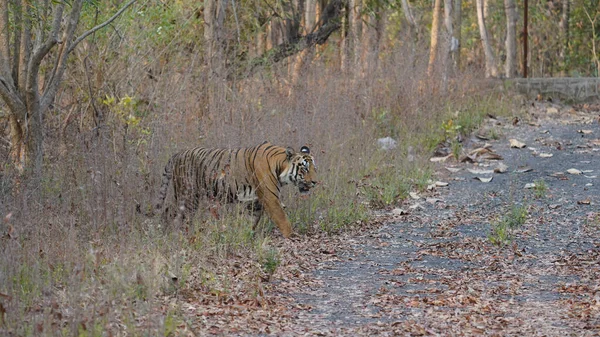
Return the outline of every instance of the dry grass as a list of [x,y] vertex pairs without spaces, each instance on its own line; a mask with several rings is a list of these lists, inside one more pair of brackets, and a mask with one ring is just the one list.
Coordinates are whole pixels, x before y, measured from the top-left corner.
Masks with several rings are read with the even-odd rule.
[[[426,158],[444,135],[441,124],[454,117],[469,131],[485,113],[501,113],[508,106],[491,86],[477,80],[479,73],[452,79],[445,93],[422,77],[426,65],[406,62],[407,58],[426,59],[423,55],[408,55],[400,49],[380,59],[378,66],[359,79],[334,69],[324,55],[315,58],[292,83],[284,82],[288,77],[286,64],[271,68],[228,88],[208,80],[201,67],[194,66],[198,51],[154,68],[155,79],[148,78],[145,64],[114,60],[121,71],[107,72],[93,96],[83,90],[79,97],[63,94],[58,115],[49,115],[46,172],[42,180],[20,180],[8,173],[0,177],[0,215],[12,215],[2,223],[0,245],[0,334],[25,336],[44,335],[65,335],[100,336],[108,332],[120,334],[171,334],[184,323],[177,298],[186,292],[190,296],[212,295],[211,300],[233,296],[249,300],[263,297],[263,284],[277,268],[282,257],[277,244],[279,234],[268,221],[263,224],[264,231],[252,236],[250,218],[239,212],[227,212],[220,222],[202,213],[186,228],[161,229],[160,219],[146,219],[135,212],[135,204],[148,205],[157,191],[163,166],[174,151],[194,146],[240,147],[267,141],[297,148],[308,143],[315,155],[321,183],[308,200],[298,200],[292,188],[284,189],[284,202],[297,231],[308,236],[331,234],[348,229],[368,219],[370,206],[386,207],[399,203],[411,188],[425,185],[430,174]],[[376,138],[388,136],[398,140],[399,148],[386,152],[377,148]],[[65,93],[72,88],[85,88],[85,75],[74,73],[65,84]],[[92,100],[103,116],[100,129],[93,124]],[[88,103],[73,105],[78,100]],[[406,160],[410,152],[414,160]]]

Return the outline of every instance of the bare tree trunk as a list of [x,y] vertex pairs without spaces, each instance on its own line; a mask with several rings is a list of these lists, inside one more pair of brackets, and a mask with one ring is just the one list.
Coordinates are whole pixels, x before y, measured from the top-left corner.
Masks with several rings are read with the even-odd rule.
[[460,70],[461,42],[462,13],[462,0],[454,0],[454,9],[453,13],[454,19],[454,27],[452,43],[452,48],[451,46],[452,54],[453,67],[456,71]]
[[570,0],[562,0],[562,8],[561,19],[559,24],[560,34],[560,43],[559,60],[561,69],[561,75],[564,76],[566,75],[566,59],[568,47],[569,37],[569,29],[570,7]]
[[498,70],[495,61],[495,57],[488,38],[487,29],[485,25],[483,0],[476,0],[476,6],[480,35],[485,56],[485,77],[498,77]]
[[347,73],[350,68],[350,64],[349,63],[350,59],[349,48],[349,36],[348,32],[349,28],[349,21],[348,23],[349,15],[349,7],[347,4],[344,9],[344,13],[341,19],[342,21],[341,34],[341,38],[339,51],[340,59],[340,69],[343,73]]
[[18,172],[22,173],[26,164],[26,155],[25,146],[26,148],[22,123],[20,123],[16,115],[17,114],[10,114],[8,118],[9,118],[10,131],[11,147],[10,152],[10,157]]
[[440,19],[442,8],[442,0],[435,0],[434,4],[433,13],[431,33],[429,59],[428,68],[427,72],[428,76],[432,76],[437,59],[439,38],[440,32],[440,28],[441,24]]
[[349,0],[349,28],[348,32],[349,38],[349,56],[351,60],[352,66],[353,69],[358,70],[360,69],[360,55],[359,48],[361,44],[362,34],[362,26],[363,22],[362,17],[362,0]]
[[417,48],[417,44],[419,36],[418,26],[412,10],[407,0],[401,0],[402,7],[405,18],[408,23],[409,29],[409,34],[411,41],[411,49],[413,61],[412,63],[414,67],[415,59]]
[[446,84],[449,76],[453,76],[456,70],[454,66],[454,62],[449,62],[450,59],[453,59],[453,56],[456,52],[456,42],[454,23],[453,18],[454,20],[453,11],[454,11],[453,4],[453,0],[444,0],[444,23],[446,30],[445,38],[444,40],[445,44],[444,49],[444,58],[442,61],[444,69],[444,84]]
[[516,23],[517,19],[516,8],[515,0],[504,0],[506,16],[507,31],[505,44],[506,48],[506,52],[505,75],[508,78],[512,78],[516,76],[517,61],[516,30]]

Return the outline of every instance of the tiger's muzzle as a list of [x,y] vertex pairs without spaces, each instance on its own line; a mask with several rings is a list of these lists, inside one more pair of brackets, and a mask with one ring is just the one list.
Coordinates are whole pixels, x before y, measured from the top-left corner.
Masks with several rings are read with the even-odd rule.
[[298,184],[299,191],[301,194],[305,194],[309,192],[317,183],[313,181],[308,181],[304,182],[304,181]]

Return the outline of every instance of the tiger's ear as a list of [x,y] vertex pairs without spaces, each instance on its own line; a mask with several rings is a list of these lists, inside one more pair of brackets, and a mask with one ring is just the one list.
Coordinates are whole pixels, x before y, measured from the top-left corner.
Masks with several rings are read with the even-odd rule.
[[310,149],[306,146],[302,146],[300,150],[300,152],[306,154],[310,154]]
[[295,153],[294,149],[290,147],[287,147],[286,150],[286,155],[288,160],[292,158],[292,157]]

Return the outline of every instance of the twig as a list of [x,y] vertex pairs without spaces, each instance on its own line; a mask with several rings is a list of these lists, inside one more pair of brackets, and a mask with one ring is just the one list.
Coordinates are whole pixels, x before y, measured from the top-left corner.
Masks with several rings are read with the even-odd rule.
[[110,18],[106,21],[100,24],[85,32],[79,37],[75,40],[68,50],[67,52],[69,53],[84,39],[91,34],[102,28],[106,26],[116,19],[119,16],[128,8],[134,3],[138,0],[132,0],[129,2],[123,7],[118,11]]

